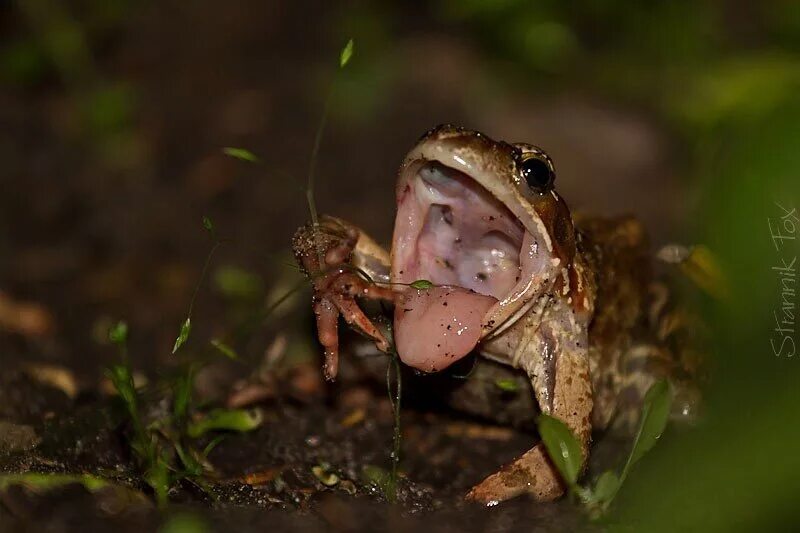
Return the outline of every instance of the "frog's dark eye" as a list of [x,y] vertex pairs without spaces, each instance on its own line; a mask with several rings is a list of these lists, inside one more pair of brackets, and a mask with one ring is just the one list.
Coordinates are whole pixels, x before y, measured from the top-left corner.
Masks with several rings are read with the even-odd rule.
[[555,175],[547,161],[535,156],[530,156],[521,162],[521,175],[526,181],[530,188],[538,192],[543,192],[552,186],[555,178]]

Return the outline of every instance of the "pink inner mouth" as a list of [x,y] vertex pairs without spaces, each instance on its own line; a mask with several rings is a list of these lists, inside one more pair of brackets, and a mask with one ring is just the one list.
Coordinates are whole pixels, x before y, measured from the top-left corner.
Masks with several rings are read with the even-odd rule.
[[410,289],[397,301],[394,324],[395,343],[401,360],[413,367],[430,372],[443,369],[470,352],[479,343],[483,319],[496,302],[508,295],[520,280],[520,253],[526,233],[522,225],[504,205],[466,174],[434,162],[429,162],[400,184],[393,248],[392,276],[394,281],[405,284],[424,278],[437,286],[424,290]]

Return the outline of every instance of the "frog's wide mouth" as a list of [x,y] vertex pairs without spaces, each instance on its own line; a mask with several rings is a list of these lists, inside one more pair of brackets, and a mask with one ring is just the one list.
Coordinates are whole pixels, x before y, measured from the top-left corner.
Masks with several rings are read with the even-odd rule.
[[396,256],[393,262],[394,279],[402,284],[424,279],[438,285],[460,287],[501,301],[520,280],[520,254],[525,230],[519,220],[498,200],[466,174],[435,161],[420,165],[415,174],[406,183],[399,197],[394,249]]
[[465,172],[436,160],[419,159],[403,167],[398,185],[398,207],[392,246],[392,278],[394,282],[408,284],[418,280],[429,280],[435,287],[425,290],[406,290],[395,309],[395,339],[399,355],[405,363],[425,371],[441,370],[470,352],[487,333],[494,331],[510,318],[525,310],[533,303],[538,273],[544,270],[543,260],[550,255],[539,249],[539,240],[507,206],[477,180]]

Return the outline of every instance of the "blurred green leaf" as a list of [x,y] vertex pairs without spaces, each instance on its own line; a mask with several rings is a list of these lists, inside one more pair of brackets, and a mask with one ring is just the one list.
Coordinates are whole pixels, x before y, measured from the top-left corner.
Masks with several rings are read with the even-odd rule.
[[204,216],[202,220],[203,227],[209,232],[213,232],[214,228],[213,222],[212,221],[209,217],[205,216]]
[[187,317],[181,327],[178,337],[177,337],[173,347],[172,353],[175,354],[180,347],[187,341],[191,331],[191,318]]
[[345,67],[348,63],[353,55],[354,49],[354,42],[352,38],[350,38],[340,54],[340,59],[339,63],[341,68]]
[[24,86],[33,84],[41,80],[47,72],[47,59],[35,41],[31,39],[26,39],[6,46],[0,50],[0,78],[4,80]]
[[639,429],[635,438],[630,457],[626,469],[634,464],[653,447],[665,429],[668,420],[672,399],[671,389],[667,380],[662,380],[655,383],[648,391],[645,396]]
[[224,154],[237,159],[251,163],[255,163],[259,162],[259,158],[254,154],[248,150],[243,148],[231,147],[224,147],[222,150]]
[[233,266],[222,266],[214,273],[214,282],[218,290],[224,295],[229,298],[243,300],[253,300],[258,298],[263,294],[264,288],[262,280],[259,276],[239,267]]
[[0,474],[0,490],[4,490],[8,487],[14,485],[23,485],[39,489],[50,489],[72,484],[80,484],[90,491],[98,490],[110,486],[109,482],[101,478],[87,474],[36,473],[30,472],[18,474]]
[[205,459],[209,455],[214,448],[226,438],[226,435],[218,435],[208,443],[202,451],[202,455]]
[[186,371],[175,380],[173,387],[173,413],[177,420],[184,420],[187,414],[192,392],[194,381],[194,367],[190,364]]
[[168,501],[168,493],[170,485],[169,464],[161,457],[157,457],[149,466],[144,474],[144,478],[147,483],[154,491],[158,505],[161,507],[165,506]]
[[229,346],[222,341],[218,339],[212,339],[210,342],[213,347],[226,357],[232,360],[239,360],[240,358],[234,349]]
[[127,341],[128,332],[128,328],[127,323],[123,321],[119,321],[111,327],[108,333],[108,337],[111,342],[118,345],[124,345]]
[[189,424],[187,431],[188,435],[193,438],[199,437],[209,431],[216,430],[224,430],[240,432],[248,432],[260,426],[263,420],[263,416],[260,410],[226,409],[217,409],[208,413],[205,417]]
[[374,485],[385,495],[389,494],[391,483],[392,485],[391,473],[380,467],[373,465],[365,465],[362,469],[362,473],[363,477],[366,482]]
[[561,421],[549,415],[541,414],[537,421],[538,430],[547,450],[549,456],[565,480],[570,486],[574,486],[581,471],[583,459],[580,444],[569,428]]
[[598,479],[593,489],[589,494],[589,503],[592,503],[604,506],[611,502],[618,491],[621,482],[618,476],[612,471],[604,471]]
[[94,133],[100,137],[122,131],[130,124],[134,112],[135,102],[135,92],[133,88],[124,84],[117,84],[104,86],[86,94],[82,100],[82,112],[86,122]]
[[159,533],[206,533],[212,531],[204,520],[199,515],[183,512],[173,515],[168,518],[159,530]]
[[421,279],[422,280],[417,280],[411,283],[410,286],[415,289],[422,290],[427,289],[433,287],[433,283],[427,280]]
[[177,442],[173,442],[177,454],[185,470],[186,476],[195,477],[202,475],[205,470],[201,462],[196,459],[191,449],[186,450]]
[[519,389],[517,382],[513,379],[509,378],[504,378],[500,379],[496,379],[494,383],[496,387],[505,392],[517,392]]
[[738,55],[728,60],[717,62],[695,72],[693,76],[681,80],[682,90],[667,93],[669,108],[695,128],[708,128],[721,123],[748,122],[761,119],[776,110],[800,90],[800,64],[795,56],[769,51],[747,55]]

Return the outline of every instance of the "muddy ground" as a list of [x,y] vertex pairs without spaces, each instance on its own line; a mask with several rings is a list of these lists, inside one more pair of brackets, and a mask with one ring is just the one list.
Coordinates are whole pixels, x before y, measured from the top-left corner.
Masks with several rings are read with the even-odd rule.
[[[575,529],[587,519],[568,502],[540,506],[524,498],[489,509],[463,503],[462,495],[475,483],[536,441],[527,410],[484,417],[460,415],[439,393],[461,386],[453,376],[425,380],[408,374],[401,419],[402,449],[397,504],[386,503],[386,494],[364,475],[366,467],[389,469],[394,420],[383,376],[387,359],[352,365],[337,385],[322,383],[306,292],[301,292],[234,344],[244,362],[209,356],[208,339],[223,336],[293,286],[299,274],[286,265],[291,234],[308,216],[303,194],[313,138],[341,45],[353,34],[358,42],[350,76],[338,81],[328,128],[319,154],[317,199],[321,211],[346,216],[384,241],[392,230],[394,169],[418,135],[437,123],[454,121],[509,140],[530,140],[548,149],[559,170],[558,187],[572,207],[604,213],[634,212],[647,223],[657,243],[676,235],[682,187],[670,168],[668,136],[645,115],[580,92],[556,92],[496,81],[507,66],[494,63],[458,25],[443,25],[421,2],[353,11],[348,4],[238,1],[221,10],[217,2],[148,2],[108,21],[77,10],[90,61],[67,81],[60,65],[49,65],[37,79],[0,87],[0,307],[7,313],[0,329],[0,418],[6,437],[0,449],[0,470],[5,473],[46,472],[92,473],[113,480],[114,486],[93,493],[75,483],[49,492],[14,485],[0,493],[0,527],[4,530],[151,530],[179,511],[191,511],[221,530],[413,529],[423,526],[437,530]],[[263,398],[248,404],[263,410],[264,424],[251,433],[228,437],[208,455],[215,472],[211,495],[186,482],[173,488],[167,513],[158,510],[130,452],[130,428],[103,372],[120,357],[105,335],[110,325],[121,318],[129,323],[131,366],[147,384],[142,390],[148,410],[164,409],[163,381],[191,361],[210,361],[198,375],[196,393],[204,408],[224,404],[243,383],[267,383]],[[211,218],[224,244],[217,250],[192,310],[192,336],[179,357],[169,354],[214,239],[200,225],[203,215]],[[13,6],[0,7],[0,25],[7,43],[29,35],[33,22]],[[246,147],[261,158],[255,165],[223,155],[222,146]],[[105,100],[87,100],[87,94],[111,94],[113,120],[91,115]],[[327,488],[311,470],[325,462],[340,481]],[[270,379],[270,357],[280,361],[280,372]]]

